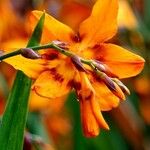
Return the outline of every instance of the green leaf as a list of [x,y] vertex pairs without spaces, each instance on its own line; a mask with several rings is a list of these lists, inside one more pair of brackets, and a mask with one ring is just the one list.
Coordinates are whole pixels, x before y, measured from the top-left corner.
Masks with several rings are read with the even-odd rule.
[[27,121],[27,125],[26,125],[29,132],[36,135],[40,136],[45,142],[50,143],[50,140],[47,133],[43,123],[42,115],[40,113],[36,112],[32,112],[31,114],[31,111],[28,115]]
[[[8,102],[2,120],[0,128],[0,150],[22,150],[23,148],[24,133],[24,129],[26,124],[26,120],[28,111],[28,101],[31,85],[32,80],[27,77],[23,72],[19,71],[18,70],[16,77],[11,91],[8,98]],[[28,43],[27,47],[35,46],[38,44],[39,44],[41,38],[45,14],[43,14],[38,23]]]

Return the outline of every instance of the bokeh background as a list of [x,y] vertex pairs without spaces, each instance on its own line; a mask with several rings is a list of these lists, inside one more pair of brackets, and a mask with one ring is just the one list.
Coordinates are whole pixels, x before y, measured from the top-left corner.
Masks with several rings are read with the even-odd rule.
[[[95,138],[86,138],[83,136],[80,119],[79,104],[73,91],[66,99],[66,101],[57,100],[42,100],[38,97],[34,98],[34,96],[30,99],[29,110],[25,134],[24,150],[101,150],[150,150],[150,0],[119,0],[118,29],[118,33],[110,42],[115,43],[129,49],[145,58],[146,61],[144,69],[140,75],[123,81],[131,91],[130,97],[129,95],[126,101],[122,102],[118,108],[116,108],[109,112],[104,112],[103,114],[110,127],[110,131],[101,130],[101,132],[99,136]],[[89,16],[92,7],[94,3],[94,0],[0,0],[0,49],[16,49],[25,46],[31,33],[28,28],[29,24],[27,18],[30,11],[35,9],[44,10],[59,20],[70,26],[76,31],[80,22]],[[0,115],[2,115],[4,111],[8,94],[11,88],[16,71],[10,66],[3,62],[0,62]]]

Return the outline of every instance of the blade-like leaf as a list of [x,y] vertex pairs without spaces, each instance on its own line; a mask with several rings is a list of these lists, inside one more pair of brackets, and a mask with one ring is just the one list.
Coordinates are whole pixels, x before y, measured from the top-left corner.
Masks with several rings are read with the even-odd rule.
[[[18,70],[16,77],[11,91],[8,98],[8,102],[2,120],[0,128],[0,150],[22,150],[23,146],[24,128],[25,128],[26,120],[28,109],[28,101],[31,85],[31,79],[28,78],[23,72],[19,71]],[[43,14],[40,19],[28,43],[27,47],[29,47],[34,46],[39,44],[41,38],[45,14]]]

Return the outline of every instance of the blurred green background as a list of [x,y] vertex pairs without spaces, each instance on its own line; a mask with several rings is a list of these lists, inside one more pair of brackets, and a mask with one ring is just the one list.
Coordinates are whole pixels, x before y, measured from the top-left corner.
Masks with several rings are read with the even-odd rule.
[[[131,91],[131,95],[127,97],[127,100],[121,103],[119,107],[109,112],[104,112],[103,114],[110,127],[110,131],[101,130],[101,132],[99,136],[95,138],[84,138],[82,131],[80,117],[79,104],[73,91],[70,94],[65,102],[50,102],[40,101],[37,99],[30,103],[30,112],[28,116],[25,135],[24,150],[38,149],[41,150],[99,150],[150,150],[150,7],[150,0],[119,0],[119,11],[118,24],[119,26],[117,35],[110,41],[127,48],[142,56],[146,61],[144,69],[140,75],[123,81]],[[34,9],[45,10],[59,20],[69,25],[76,30],[78,23],[85,19],[89,14],[94,3],[94,0],[25,0],[0,0],[0,49],[9,48],[14,48],[23,47],[26,43],[29,36],[28,26],[28,22],[26,22],[26,18],[29,12]],[[11,67],[3,62],[0,65],[0,114],[3,114],[6,102],[6,99],[11,88],[16,71]]]

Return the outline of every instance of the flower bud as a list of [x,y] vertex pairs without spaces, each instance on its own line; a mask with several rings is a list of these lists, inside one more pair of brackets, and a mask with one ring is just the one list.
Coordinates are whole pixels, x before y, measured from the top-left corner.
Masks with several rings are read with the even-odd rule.
[[63,49],[68,50],[68,44],[66,42],[58,41],[60,40],[55,40],[53,41],[52,42],[52,43]]
[[105,73],[109,76],[113,77],[117,77],[111,70],[107,65],[99,61],[95,60],[94,59],[93,63],[96,68],[100,71]]
[[32,138],[30,134],[29,133],[25,133],[24,142],[24,144],[23,149],[26,150],[31,150],[32,148]]
[[121,89],[125,94],[130,95],[130,92],[128,88],[118,79],[114,78],[113,80]]
[[[0,56],[2,56],[4,52],[3,50],[0,50]],[[0,61],[1,63],[1,59]]]
[[26,58],[33,59],[37,59],[41,58],[41,56],[33,50],[29,48],[22,48],[21,51],[21,55]]
[[109,77],[105,74],[103,74],[101,78],[102,80],[105,84],[111,91],[115,91],[116,90],[115,87],[114,83],[111,79],[110,77]]
[[73,63],[78,70],[82,72],[86,72],[86,70],[83,65],[81,61],[80,57],[79,57],[75,55],[73,55],[72,57],[71,55],[71,59]]
[[121,88],[109,77],[105,74],[104,73],[101,77],[102,80],[105,84],[111,91],[114,95],[116,95],[119,99],[124,100],[125,100],[125,96]]
[[0,50],[0,56],[2,56],[4,52],[3,50]]

